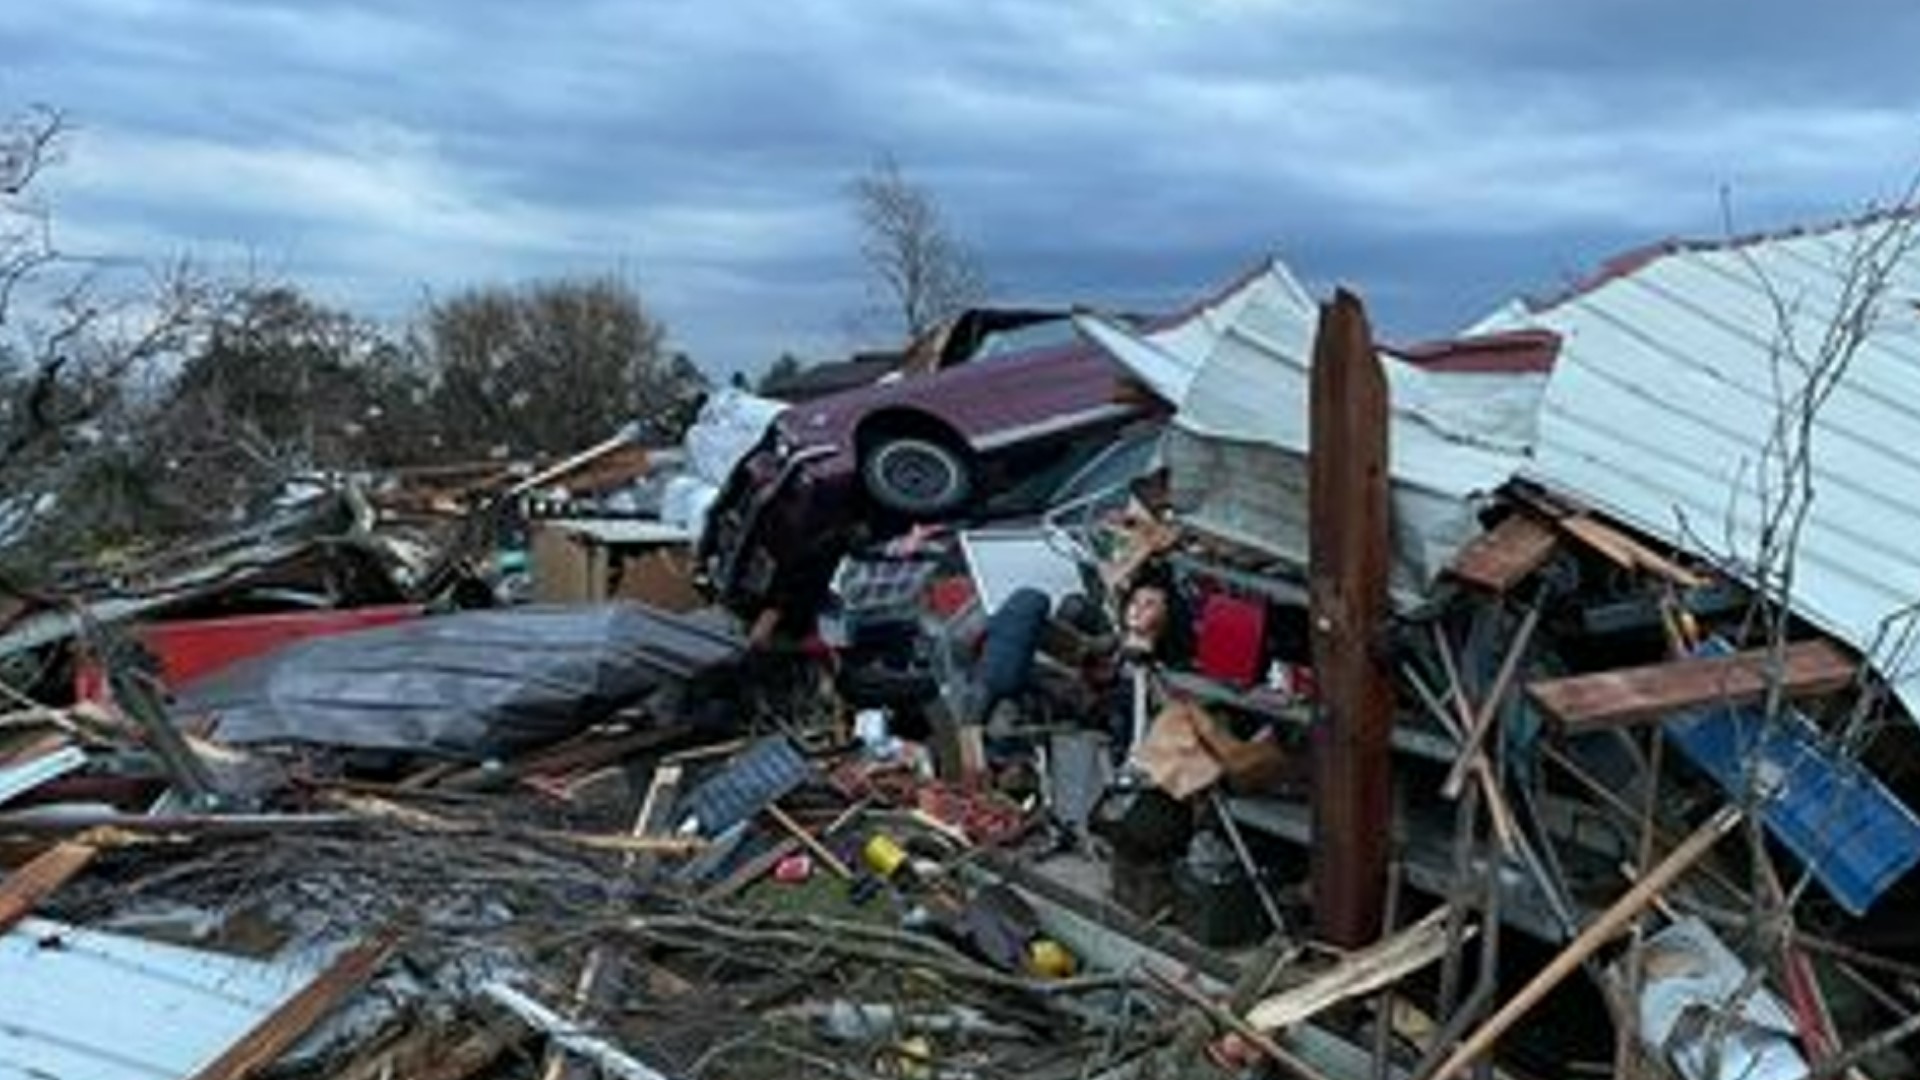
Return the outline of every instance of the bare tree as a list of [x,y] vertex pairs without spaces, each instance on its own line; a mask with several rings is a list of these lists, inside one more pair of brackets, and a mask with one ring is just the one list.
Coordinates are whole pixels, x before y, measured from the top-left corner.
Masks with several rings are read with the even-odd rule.
[[917,338],[942,320],[984,301],[989,290],[977,255],[950,232],[932,191],[908,178],[891,154],[881,158],[869,173],[855,179],[849,187],[861,232],[861,254],[910,338]]
[[38,193],[46,168],[56,162],[69,130],[63,115],[48,108],[31,108],[0,121],[0,540],[16,570],[34,561],[33,550],[52,549],[71,554],[126,530],[145,496],[135,429],[143,381],[186,344],[209,300],[210,289],[184,266],[165,267],[131,283],[122,280],[132,264],[63,252],[55,242],[51,211]]

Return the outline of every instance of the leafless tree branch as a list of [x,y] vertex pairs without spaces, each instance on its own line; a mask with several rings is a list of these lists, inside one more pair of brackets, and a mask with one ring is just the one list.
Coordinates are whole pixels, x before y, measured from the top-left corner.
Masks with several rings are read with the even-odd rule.
[[908,178],[892,155],[884,155],[868,173],[853,180],[849,189],[861,233],[860,252],[910,337],[916,338],[943,320],[983,301],[988,293],[984,273],[975,254],[950,232],[932,191]]

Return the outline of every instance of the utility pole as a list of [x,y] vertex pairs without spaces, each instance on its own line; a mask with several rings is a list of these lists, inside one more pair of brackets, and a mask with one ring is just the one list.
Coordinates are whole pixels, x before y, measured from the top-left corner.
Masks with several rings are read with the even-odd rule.
[[1389,613],[1390,523],[1388,457],[1388,391],[1361,300],[1342,289],[1321,308],[1311,373],[1309,430],[1310,610],[1314,662],[1320,699],[1311,736],[1313,791],[1312,891],[1317,935],[1335,946],[1354,948],[1371,942],[1380,934],[1391,844],[1391,740],[1394,692],[1379,639]]

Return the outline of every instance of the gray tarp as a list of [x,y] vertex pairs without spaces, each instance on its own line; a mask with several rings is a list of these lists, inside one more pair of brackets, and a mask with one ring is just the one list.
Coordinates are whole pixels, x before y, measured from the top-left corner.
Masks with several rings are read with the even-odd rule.
[[739,639],[692,618],[659,612],[636,603],[593,606],[536,606],[456,613],[341,635],[310,639],[242,664],[185,688],[178,703],[181,714],[212,714],[217,738],[236,744],[280,742],[430,752],[464,758],[502,756],[574,733],[655,692],[725,666],[741,652]]

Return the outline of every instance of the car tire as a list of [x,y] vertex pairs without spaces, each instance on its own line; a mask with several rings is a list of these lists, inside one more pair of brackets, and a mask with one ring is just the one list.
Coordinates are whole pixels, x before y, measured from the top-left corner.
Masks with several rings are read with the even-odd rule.
[[927,519],[952,513],[964,506],[972,493],[971,467],[965,457],[946,443],[919,436],[893,435],[876,439],[863,456],[861,464],[862,479],[867,492],[877,504],[899,513]]

